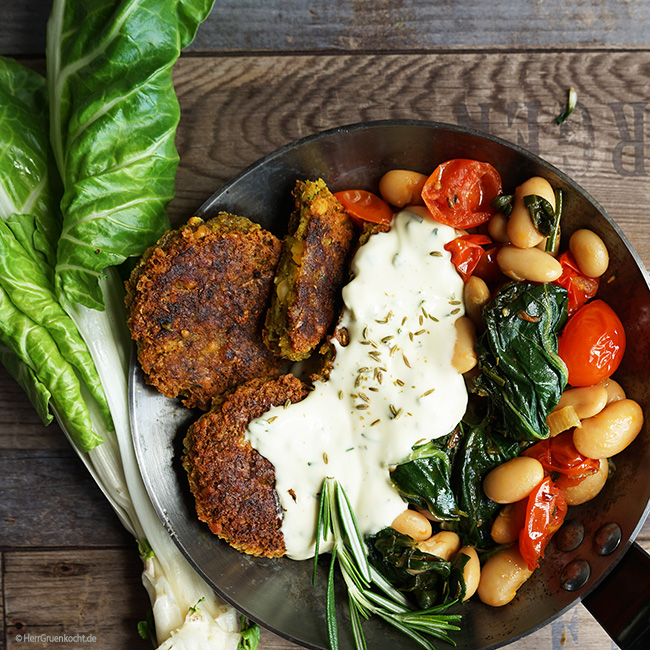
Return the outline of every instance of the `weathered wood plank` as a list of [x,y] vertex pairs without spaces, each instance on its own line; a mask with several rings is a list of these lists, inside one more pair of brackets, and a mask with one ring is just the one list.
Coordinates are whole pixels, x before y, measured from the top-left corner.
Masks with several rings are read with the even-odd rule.
[[132,539],[122,526],[108,502],[78,457],[71,451],[14,451],[4,450],[0,456],[0,548],[31,547],[132,545]]
[[[566,3],[561,0],[547,0],[543,2],[500,2],[496,0],[484,0],[480,5],[464,0],[457,2],[431,2],[427,0],[336,0],[329,2],[294,0],[217,0],[213,10],[188,50],[194,52],[291,51],[410,51],[433,48],[507,48],[646,47],[649,43],[646,27],[650,18],[650,8],[644,0],[589,0],[578,3]],[[46,29],[51,3],[47,0],[0,0],[0,52],[9,55],[33,55],[44,52]]]
[[23,390],[4,368],[0,365],[0,450],[9,449],[34,449],[65,450],[69,449],[69,445],[63,433],[54,421],[50,426],[45,427]]
[[[4,582],[4,553],[0,552],[0,567],[3,567],[2,571],[0,571],[0,619],[4,624],[5,619],[5,615]],[[6,625],[3,624],[0,633],[0,650],[6,650]]]
[[[646,143],[650,135],[646,84],[650,53],[457,54],[421,55],[186,58],[178,63],[175,79],[183,112],[177,138],[182,159],[177,178],[177,196],[169,211],[175,224],[187,219],[221,184],[261,156],[294,139],[332,127],[365,120],[404,118],[440,121],[476,127],[532,150],[565,171],[601,202],[632,240],[646,262],[650,264],[650,232],[643,224],[647,214],[640,198],[650,190]],[[573,115],[560,127],[553,120],[562,111],[569,86],[577,87],[578,105]]]
[[5,626],[8,650],[28,647],[36,649],[57,647],[63,650],[78,650],[82,648],[142,649],[151,648],[151,644],[138,636],[137,623],[145,618],[150,607],[147,595],[140,581],[141,564],[134,544],[128,549],[34,551],[6,552],[4,558],[4,572]]

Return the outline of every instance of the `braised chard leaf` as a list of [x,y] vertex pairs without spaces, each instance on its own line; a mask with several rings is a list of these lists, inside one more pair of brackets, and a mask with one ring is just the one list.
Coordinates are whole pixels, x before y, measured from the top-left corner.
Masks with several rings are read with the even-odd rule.
[[486,549],[494,545],[490,535],[492,521],[501,506],[488,498],[482,488],[483,480],[490,470],[518,455],[522,443],[510,440],[490,428],[487,416],[483,421],[472,424],[465,423],[455,454],[452,478],[452,487],[456,495],[460,507],[465,514],[453,527],[466,544],[472,545],[480,549]]
[[369,560],[374,567],[400,591],[413,597],[420,608],[424,609],[452,602],[464,596],[465,586],[462,575],[467,556],[462,556],[454,563],[420,550],[411,538],[397,532],[391,528],[384,528],[368,540]]
[[427,509],[441,521],[458,520],[461,514],[453,491],[450,484],[451,476],[451,461],[454,449],[449,443],[450,435],[415,448],[411,460],[396,467],[391,474],[391,478],[398,491],[411,503],[421,508]]
[[557,404],[567,381],[566,366],[557,353],[557,335],[567,318],[567,293],[564,288],[547,283],[537,285],[525,283],[507,283],[483,310],[486,329],[477,341],[475,348],[481,373],[474,381],[473,389],[477,394],[488,397],[493,415],[500,420],[500,427],[505,435],[515,440],[534,440],[548,437],[547,415]]

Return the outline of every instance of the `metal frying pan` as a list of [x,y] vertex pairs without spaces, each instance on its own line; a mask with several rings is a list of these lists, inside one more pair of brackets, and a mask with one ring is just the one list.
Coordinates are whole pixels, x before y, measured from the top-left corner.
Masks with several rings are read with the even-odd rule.
[[[342,127],[302,139],[265,157],[218,190],[197,213],[206,219],[223,210],[250,217],[281,237],[291,208],[290,194],[296,179],[323,177],[333,191],[352,188],[375,190],[382,173],[397,167],[429,173],[441,162],[451,158],[475,158],[492,163],[500,172],[507,192],[532,175],[542,175],[564,191],[563,233],[587,226],[600,234],[609,247],[611,283],[602,282],[600,295],[617,311],[626,328],[628,349],[616,377],[628,393],[650,415],[650,279],[627,239],[601,206],[559,170],[521,148],[468,129],[436,123],[411,121],[381,121]],[[146,385],[136,362],[131,365],[131,411],[135,449],[147,490],[162,521],[186,557],[214,589],[241,612],[285,638],[309,648],[322,649],[328,646],[324,613],[326,568],[323,564],[316,586],[311,585],[312,563],[254,558],[238,553],[212,535],[195,517],[194,505],[179,458],[186,427],[199,415],[164,397]],[[501,646],[543,626],[582,599],[597,610],[604,597],[608,615],[614,601],[595,589],[631,546],[641,560],[648,558],[633,542],[648,513],[650,496],[650,427],[646,425],[634,444],[616,458],[616,471],[596,500],[570,510],[571,523],[554,539],[541,566],[509,605],[495,610],[475,601],[463,606],[462,632],[455,635],[459,648],[476,650]],[[363,624],[369,648],[405,650],[415,647],[413,642],[375,619]],[[616,641],[631,648],[639,628],[629,627],[629,620],[613,623]],[[341,625],[341,648],[354,648],[346,625]],[[638,614],[650,599],[646,586],[631,614]],[[343,605],[338,620],[348,620]],[[647,626],[648,609],[640,620]],[[341,593],[338,603],[347,602]]]

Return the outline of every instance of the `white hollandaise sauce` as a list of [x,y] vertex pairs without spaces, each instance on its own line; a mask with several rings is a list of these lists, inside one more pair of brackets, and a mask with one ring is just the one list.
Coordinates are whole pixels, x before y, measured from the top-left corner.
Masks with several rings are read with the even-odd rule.
[[[365,536],[388,526],[407,506],[391,484],[389,470],[407,459],[413,446],[450,433],[462,418],[467,405],[467,393],[463,377],[452,366],[456,319],[463,314],[463,284],[443,246],[458,235],[454,229],[404,210],[395,216],[390,231],[373,235],[357,252],[352,263],[353,278],[342,290],[344,306],[339,326],[348,331],[346,346],[335,340],[336,356],[328,381],[316,382],[314,390],[300,403],[274,408],[248,425],[247,437],[255,449],[275,466],[277,492],[283,512],[282,530],[288,557],[298,560],[313,557],[320,490],[325,477],[335,477],[343,486],[352,505],[360,532]],[[328,550],[327,544],[321,544],[320,551]]]

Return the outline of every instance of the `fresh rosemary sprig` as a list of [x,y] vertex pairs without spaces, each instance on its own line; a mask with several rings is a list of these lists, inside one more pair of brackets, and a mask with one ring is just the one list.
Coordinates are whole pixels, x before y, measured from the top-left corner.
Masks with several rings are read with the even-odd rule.
[[335,568],[338,564],[347,588],[350,615],[356,650],[367,650],[362,624],[362,619],[368,619],[373,615],[378,616],[411,638],[424,648],[434,650],[433,646],[423,633],[455,645],[455,641],[446,633],[461,630],[456,624],[462,617],[458,614],[440,614],[457,601],[424,610],[414,611],[403,595],[372,567],[368,560],[365,544],[358,530],[353,511],[343,487],[336,479],[327,477],[322,485],[318,522],[313,576],[316,581],[316,569],[321,541],[333,542],[326,595],[326,612],[330,650],[338,650],[338,631],[335,608],[334,582]]

